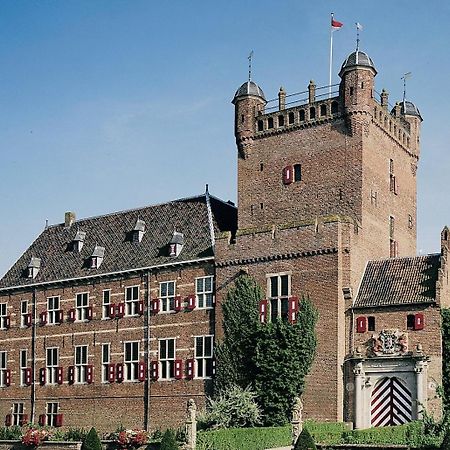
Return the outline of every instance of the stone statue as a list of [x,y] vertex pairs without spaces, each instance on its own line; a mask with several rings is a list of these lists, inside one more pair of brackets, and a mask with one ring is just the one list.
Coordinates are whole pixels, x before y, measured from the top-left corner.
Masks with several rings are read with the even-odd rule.
[[187,403],[187,407],[186,430],[186,443],[185,450],[195,450],[196,446],[196,439],[197,425],[196,414],[197,408],[194,399],[189,399]]
[[292,440],[294,446],[297,440],[299,436],[302,431],[303,424],[302,417],[303,404],[300,397],[296,397],[294,400],[294,404],[292,412],[292,419],[291,423],[292,429]]

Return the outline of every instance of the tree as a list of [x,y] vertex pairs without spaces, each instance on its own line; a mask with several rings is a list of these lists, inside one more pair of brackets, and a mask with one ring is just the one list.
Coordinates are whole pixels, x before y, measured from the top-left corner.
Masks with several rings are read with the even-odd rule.
[[234,286],[228,292],[223,307],[223,321],[224,337],[223,342],[216,346],[215,353],[217,364],[216,379],[215,386],[218,394],[225,392],[235,386],[239,386],[244,389],[253,383],[256,370],[254,363],[254,353],[255,337],[259,328],[259,302],[263,296],[261,288],[249,275],[242,275],[237,278]]
[[310,435],[309,431],[305,428],[304,428],[301,433],[295,445],[294,450],[316,450],[317,448],[314,441],[313,437]]
[[289,422],[295,397],[300,396],[304,389],[305,380],[314,359],[317,342],[315,331],[315,327],[318,317],[317,311],[308,299],[304,298],[300,301],[296,324],[288,323],[280,319],[261,328],[255,343],[255,363],[257,370],[255,387],[264,413],[266,425],[281,425]]
[[179,446],[176,440],[176,437],[175,432],[171,429],[167,429],[164,434],[161,443],[160,450],[179,450]]
[[82,446],[82,450],[102,450],[102,446],[98,435],[96,429],[92,427],[84,440]]

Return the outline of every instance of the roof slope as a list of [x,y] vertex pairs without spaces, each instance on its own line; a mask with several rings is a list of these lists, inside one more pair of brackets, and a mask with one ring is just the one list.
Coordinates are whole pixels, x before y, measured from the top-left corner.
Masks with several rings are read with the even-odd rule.
[[353,306],[357,308],[362,307],[373,307],[397,305],[403,305],[434,302],[436,295],[436,285],[440,263],[440,254],[402,258],[395,258],[378,261],[369,261],[364,274],[358,294]]
[[[75,221],[71,227],[65,227],[63,223],[46,228],[0,281],[0,288],[6,288],[110,273],[179,262],[214,256],[207,208],[206,195],[178,200],[162,204]],[[236,227],[236,207],[210,196],[213,226],[216,232],[231,230]],[[178,257],[168,257],[168,245],[175,230],[184,234],[184,246]],[[87,263],[97,245],[105,248],[104,260],[98,269],[90,269]],[[27,278],[25,271],[32,257],[41,258],[41,267],[35,279]],[[146,230],[141,242],[132,242],[131,233],[138,219],[145,221]],[[72,250],[72,242],[79,230],[86,233],[84,244],[80,253]]]

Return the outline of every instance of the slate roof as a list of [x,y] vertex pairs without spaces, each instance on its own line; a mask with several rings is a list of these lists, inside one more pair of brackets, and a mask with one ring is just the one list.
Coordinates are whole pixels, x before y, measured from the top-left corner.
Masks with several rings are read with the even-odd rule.
[[[199,259],[214,256],[209,223],[206,196],[201,196],[173,201],[167,203],[90,218],[75,221],[71,227],[65,227],[64,223],[51,226],[44,230],[0,281],[0,289],[111,273]],[[237,216],[236,208],[232,205],[210,196],[210,202],[214,229],[214,233],[236,230]],[[184,234],[184,245],[179,257],[169,257],[168,246],[175,230]],[[88,260],[96,247],[105,247],[104,259],[99,269],[89,269]],[[41,266],[37,276],[33,279],[26,277],[26,269],[32,257],[41,258]],[[138,219],[145,221],[146,229],[141,242],[133,242],[132,233]],[[80,253],[73,250],[73,242],[79,230],[85,232],[84,244]]]
[[358,293],[353,306],[356,308],[427,303],[434,303],[436,295],[436,284],[438,277],[438,270],[440,266],[440,254],[433,254],[424,256],[397,258],[368,262]]

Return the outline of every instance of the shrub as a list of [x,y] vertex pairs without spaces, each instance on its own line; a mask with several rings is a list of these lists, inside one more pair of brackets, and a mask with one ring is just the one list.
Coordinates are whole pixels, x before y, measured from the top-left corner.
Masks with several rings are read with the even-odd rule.
[[160,449],[161,450],[179,450],[179,447],[176,440],[175,432],[171,429],[167,429],[164,434],[162,438]]
[[310,420],[306,420],[303,426],[309,431],[315,442],[328,445],[338,444],[342,444],[342,435],[348,428],[345,423],[341,422],[318,422]]
[[307,428],[303,428],[303,429],[295,445],[294,449],[297,450],[316,450],[316,446],[313,438],[309,432]]
[[197,437],[197,450],[228,450],[232,449],[247,450],[261,450],[278,447],[287,446],[291,444],[291,426],[283,426],[285,427],[236,428],[224,429],[202,432],[198,432]]
[[11,426],[9,427],[0,427],[0,440],[17,440],[21,439],[22,435],[22,431],[21,427],[17,426]]
[[102,450],[102,446],[97,432],[95,428],[92,427],[88,433],[85,437],[85,438],[82,445],[82,450]]
[[243,389],[237,386],[233,386],[219,396],[215,399],[208,399],[209,403],[208,410],[204,418],[206,424],[210,427],[220,428],[243,427],[252,427],[261,423],[261,414],[260,409],[256,402],[256,394],[250,390],[250,388]]

